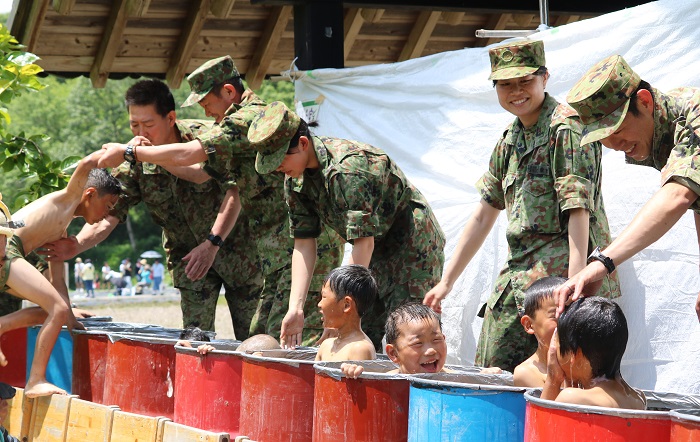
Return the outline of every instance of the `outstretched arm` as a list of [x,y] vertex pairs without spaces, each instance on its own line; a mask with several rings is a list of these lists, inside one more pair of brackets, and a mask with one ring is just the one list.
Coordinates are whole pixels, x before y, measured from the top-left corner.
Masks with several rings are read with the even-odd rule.
[[317,256],[317,246],[315,238],[296,238],[294,242],[294,249],[292,257],[292,280],[288,311],[283,320],[281,327],[281,344],[283,348],[301,345],[304,320],[304,314],[303,310],[306,298],[313,273]]
[[[176,143],[157,146],[139,146],[135,148],[136,161],[153,163],[164,167],[173,166],[187,166],[206,161],[207,157],[199,140],[194,140],[183,143]],[[99,167],[116,167],[124,161],[124,155],[127,145],[116,143],[103,144],[104,155],[100,160]]]
[[81,159],[78,163],[76,168],[71,177],[66,188],[66,192],[71,195],[81,195],[87,182],[90,171],[95,168],[98,167],[99,161],[103,154],[103,150],[98,150]]

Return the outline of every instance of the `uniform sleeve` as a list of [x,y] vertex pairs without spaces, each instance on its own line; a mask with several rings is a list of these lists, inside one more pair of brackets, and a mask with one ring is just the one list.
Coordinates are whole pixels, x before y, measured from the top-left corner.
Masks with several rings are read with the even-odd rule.
[[120,223],[125,223],[129,208],[141,202],[141,191],[137,176],[140,172],[139,166],[133,167],[127,162],[125,162],[113,170],[112,175],[120,182],[122,189],[119,199],[114,208],[110,211],[110,215],[118,218]]
[[364,237],[379,236],[389,229],[382,226],[375,209],[382,204],[391,204],[391,195],[382,188],[382,183],[378,183],[373,177],[362,174],[338,173],[329,180],[329,196],[338,211],[344,215],[345,225],[345,237],[348,241]]
[[[675,146],[670,155],[666,166],[662,169],[661,174],[662,186],[670,181],[674,181],[688,188],[700,196],[700,115],[696,115],[694,119],[686,120],[684,124],[678,124],[675,133]],[[695,212],[700,212],[700,201],[696,200],[691,207]]]
[[222,120],[221,124],[213,126],[210,130],[198,135],[197,138],[201,143],[208,158],[204,168],[207,173],[219,182],[223,189],[227,190],[237,186],[236,177],[232,171],[235,165],[235,158],[247,155],[254,156],[254,153],[250,147],[246,135],[246,128],[240,125],[238,121],[234,118],[227,117]]
[[503,137],[493,151],[489,164],[489,170],[476,182],[476,188],[484,201],[496,209],[501,210],[505,210],[505,199],[503,185],[503,181],[505,177],[505,167],[507,160],[505,157],[505,143]]
[[295,186],[296,180],[289,177],[285,179],[285,199],[287,203],[290,223],[290,237],[295,238],[318,238],[321,232],[321,226],[320,219],[317,213],[312,210],[313,202]]
[[601,151],[600,144],[596,142],[580,147],[580,134],[565,124],[554,132],[552,163],[552,168],[554,179],[554,185],[561,212],[572,209],[581,208],[591,211],[595,210],[595,202],[596,186],[599,186]]

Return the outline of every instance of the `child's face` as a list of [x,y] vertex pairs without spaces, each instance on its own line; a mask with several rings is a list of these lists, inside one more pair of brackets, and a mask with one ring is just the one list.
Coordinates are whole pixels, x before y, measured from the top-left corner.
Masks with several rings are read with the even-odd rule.
[[337,300],[336,295],[330,288],[329,282],[326,282],[323,287],[321,293],[321,299],[318,304],[318,306],[323,317],[323,322],[324,328],[337,328],[341,325],[340,321],[343,315],[345,300],[343,299]]
[[88,224],[94,224],[104,219],[114,207],[118,200],[118,195],[107,194],[101,197],[94,188],[87,188],[85,192],[87,192],[91,189],[94,191],[89,193],[83,203],[84,210],[84,214],[83,216]]
[[553,298],[550,298],[543,300],[542,305],[535,311],[534,316],[530,318],[531,322],[531,328],[538,341],[539,345],[544,347],[548,347],[552,338],[553,333],[557,326],[556,312],[557,306],[556,302]]
[[409,321],[399,326],[399,336],[394,344],[388,344],[386,348],[387,354],[393,362],[399,365],[399,372],[408,374],[423,373],[436,373],[442,370],[446,360],[447,348],[444,335],[441,330],[439,323],[435,318]]

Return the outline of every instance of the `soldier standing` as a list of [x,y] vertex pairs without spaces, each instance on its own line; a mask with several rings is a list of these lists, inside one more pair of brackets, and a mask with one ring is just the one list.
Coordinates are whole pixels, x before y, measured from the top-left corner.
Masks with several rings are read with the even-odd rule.
[[[439,284],[426,295],[424,302],[440,312],[440,303],[451,290],[455,281],[479,249],[493,226],[501,210],[507,210],[508,222],[506,233],[509,250],[507,261],[496,280],[494,289],[480,315],[484,318],[477,348],[476,364],[484,367],[495,366],[511,371],[537,349],[536,339],[524,331],[518,316],[523,307],[524,293],[531,283],[545,276],[571,276],[586,266],[586,257],[597,247],[605,247],[611,241],[601,193],[601,146],[597,143],[580,146],[581,125],[574,111],[558,103],[544,91],[549,75],[545,65],[543,42],[527,40],[490,49],[491,75],[500,105],[517,118],[506,130],[493,151],[488,170],[476,184],[482,198],[478,207],[467,222],[453,256]],[[615,277],[605,280],[605,295],[619,297],[619,283]]]
[[316,240],[322,233],[322,223],[326,224],[354,246],[349,263],[364,265],[372,270],[379,286],[379,297],[365,317],[367,321],[363,327],[376,347],[380,349],[386,315],[405,300],[420,300],[428,289],[438,281],[444,261],[444,235],[423,195],[411,184],[397,165],[381,149],[359,142],[327,137],[311,137],[306,122],[280,102],[273,102],[252,122],[248,137],[257,151],[256,168],[261,175],[282,172],[286,175],[285,190],[294,245],[292,268],[292,285],[288,309],[281,330],[283,344],[294,346],[300,343],[304,319],[303,307],[316,255]]

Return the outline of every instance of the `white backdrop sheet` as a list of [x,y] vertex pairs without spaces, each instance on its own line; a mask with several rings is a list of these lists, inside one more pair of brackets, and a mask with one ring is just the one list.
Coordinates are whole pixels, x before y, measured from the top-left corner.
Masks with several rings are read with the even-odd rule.
[[[307,101],[321,101],[315,133],[363,141],[386,150],[430,202],[447,237],[446,260],[450,259],[464,224],[480,198],[474,185],[486,169],[494,145],[513,117],[499,106],[489,76],[488,48],[469,48],[394,64],[345,69],[322,69],[309,71],[296,82],[297,108]],[[698,248],[692,214],[688,213],[661,240],[618,267],[624,296],[619,300],[626,314],[631,334],[623,364],[623,375],[639,388],[700,394],[700,327],[693,306],[700,287],[698,273]],[[682,86],[700,86],[700,0],[662,0],[538,33],[531,38],[544,40],[548,67],[551,74],[546,90],[562,103],[568,91],[593,63],[611,54],[621,54],[644,79],[663,91]],[[442,306],[450,363],[473,362],[481,321],[474,315],[487,297],[508,253],[505,235],[505,212]],[[603,194],[613,237],[618,235],[659,186],[659,173],[651,168],[626,165],[622,154],[603,148]]]

